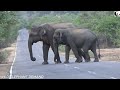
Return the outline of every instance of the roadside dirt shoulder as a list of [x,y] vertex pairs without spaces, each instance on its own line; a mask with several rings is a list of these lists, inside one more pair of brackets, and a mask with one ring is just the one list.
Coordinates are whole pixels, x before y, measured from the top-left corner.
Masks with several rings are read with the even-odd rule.
[[5,49],[8,53],[8,56],[6,60],[4,61],[6,62],[2,62],[0,65],[0,79],[4,79],[8,78],[6,79],[10,78],[8,77],[11,66],[15,56],[16,47],[16,43],[13,43],[11,46],[3,49],[0,51],[5,51]]
[[[102,61],[120,61],[120,48],[113,48],[111,49],[100,49],[101,58],[99,59]],[[59,52],[63,55],[65,55],[65,53],[63,52]],[[71,56],[70,54],[70,57],[74,57],[74,58],[76,57],[72,54]],[[94,58],[92,54],[91,58]],[[98,53],[98,50],[97,51]]]

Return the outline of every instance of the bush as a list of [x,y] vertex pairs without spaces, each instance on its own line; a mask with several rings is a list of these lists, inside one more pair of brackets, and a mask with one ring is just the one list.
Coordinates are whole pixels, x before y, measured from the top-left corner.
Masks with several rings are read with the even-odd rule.
[[120,35],[119,37],[120,33],[120,21],[119,23],[120,19],[120,18],[112,16],[108,16],[104,17],[100,20],[98,26],[97,24],[96,30],[98,30],[98,32],[104,34],[106,38],[107,46],[110,47],[118,47],[120,42]]
[[7,62],[5,61],[8,56],[8,52],[6,51],[2,51],[4,52],[0,52],[0,63]]

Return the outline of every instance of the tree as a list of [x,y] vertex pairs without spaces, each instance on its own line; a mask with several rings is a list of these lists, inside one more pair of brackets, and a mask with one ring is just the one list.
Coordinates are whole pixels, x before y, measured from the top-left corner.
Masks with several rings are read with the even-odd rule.
[[16,12],[12,11],[0,11],[0,49],[2,47],[6,47],[8,43],[8,42],[12,41],[12,36],[13,38],[15,34],[16,36],[15,32],[16,34],[16,26],[18,22],[16,15]]

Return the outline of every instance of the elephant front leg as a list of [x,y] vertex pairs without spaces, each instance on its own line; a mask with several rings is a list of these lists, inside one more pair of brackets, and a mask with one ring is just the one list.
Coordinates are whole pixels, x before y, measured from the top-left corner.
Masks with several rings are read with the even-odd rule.
[[[55,54],[54,57],[54,61],[56,64],[61,63],[62,63],[60,59],[59,53],[57,57],[56,56]],[[54,50],[53,46],[51,44],[51,47],[54,53],[55,53]],[[56,61],[56,59],[57,59],[57,60]]]
[[[59,53],[56,59],[56,56],[54,56],[54,60],[55,64],[62,63],[60,59]],[[56,60],[57,58],[57,62]]]
[[[83,57],[79,56],[78,49],[74,43],[74,42],[71,41],[70,44],[70,46],[74,54],[77,59],[75,62],[79,63],[82,62],[82,58]],[[69,39],[69,41],[70,41],[70,40]]]
[[71,50],[70,46],[67,46],[66,44],[65,49],[65,55],[66,61],[63,63],[69,63],[69,58],[70,48]]
[[93,45],[92,49],[90,50],[93,52],[95,60],[93,61],[95,62],[99,62],[99,61],[96,50],[96,45]]
[[42,63],[43,65],[48,64],[48,53],[50,45],[48,45],[43,42],[43,54],[44,62]]

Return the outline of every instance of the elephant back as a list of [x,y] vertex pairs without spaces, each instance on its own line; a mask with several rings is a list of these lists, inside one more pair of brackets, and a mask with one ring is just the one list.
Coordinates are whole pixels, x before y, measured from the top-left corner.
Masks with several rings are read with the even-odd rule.
[[40,25],[46,30],[49,30],[50,31],[55,29],[49,24],[45,23],[45,24]]
[[71,23],[60,23],[56,24],[51,24],[54,29],[64,29],[71,28],[75,28],[75,26]]

